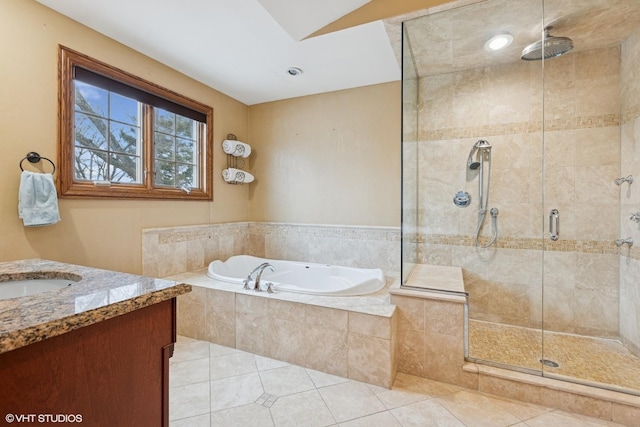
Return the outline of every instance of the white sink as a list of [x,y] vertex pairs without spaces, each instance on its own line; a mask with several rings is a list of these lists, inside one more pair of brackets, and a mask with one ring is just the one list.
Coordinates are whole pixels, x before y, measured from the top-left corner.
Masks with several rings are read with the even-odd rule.
[[66,279],[30,279],[28,280],[17,280],[4,282],[0,282],[0,300],[38,294],[45,292],[61,289],[70,285],[77,281]]

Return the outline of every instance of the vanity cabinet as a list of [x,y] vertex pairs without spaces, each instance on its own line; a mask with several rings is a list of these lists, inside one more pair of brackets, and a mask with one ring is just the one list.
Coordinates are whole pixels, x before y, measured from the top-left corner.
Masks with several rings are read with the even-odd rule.
[[176,299],[173,298],[104,320],[0,354],[0,423],[14,420],[12,424],[20,424],[18,417],[32,417],[29,424],[46,425],[67,425],[135,427],[168,426],[169,361],[176,338]]

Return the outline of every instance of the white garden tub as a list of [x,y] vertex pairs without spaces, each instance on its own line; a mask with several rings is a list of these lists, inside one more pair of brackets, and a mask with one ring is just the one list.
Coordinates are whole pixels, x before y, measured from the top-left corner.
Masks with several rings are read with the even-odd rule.
[[278,291],[317,295],[346,296],[364,295],[374,293],[383,288],[385,284],[385,278],[381,269],[366,269],[322,264],[277,260],[267,259],[244,255],[232,256],[224,262],[220,260],[214,261],[208,267],[207,276],[215,280],[242,285],[243,280],[259,265],[266,262],[274,267],[274,272],[266,268],[261,277],[261,283],[263,287],[269,282],[273,283],[273,290]]

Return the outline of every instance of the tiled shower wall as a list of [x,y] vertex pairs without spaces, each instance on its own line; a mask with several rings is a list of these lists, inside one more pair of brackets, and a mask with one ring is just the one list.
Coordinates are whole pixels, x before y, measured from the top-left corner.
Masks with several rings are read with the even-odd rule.
[[224,260],[231,256],[243,254],[275,259],[310,262],[367,268],[380,268],[388,275],[397,275],[400,270],[400,230],[396,227],[372,227],[241,222],[164,228],[145,229],[142,236],[143,266],[143,274],[150,276],[163,277],[201,269],[214,260]]
[[[463,266],[466,291],[470,293],[470,318],[538,328],[542,323],[542,274],[545,274],[545,327],[551,330],[617,338],[619,329],[619,250],[612,242],[619,237],[619,189],[613,182],[620,174],[620,47],[574,53],[545,62],[543,87],[541,62],[523,62],[464,70],[454,73],[421,78],[419,121],[419,259],[421,263]],[[478,139],[486,139],[493,145],[489,206],[499,208],[497,244],[489,249],[476,249],[474,245],[478,204],[478,172],[466,169],[467,154]],[[546,237],[543,220],[552,207],[561,212],[561,239],[553,243]],[[464,210],[453,205],[452,198],[459,189],[471,193],[471,205]],[[488,217],[482,235],[487,243],[491,229]],[[543,207],[542,189],[543,177],[545,182]],[[544,138],[544,178],[542,167]]]
[[[621,148],[621,176],[633,175],[637,181],[633,185],[623,184],[620,191],[621,208],[620,212],[621,230],[621,237],[632,237],[638,246],[640,243],[640,229],[638,224],[629,220],[629,214],[640,211],[640,163],[640,31],[636,31],[622,46],[621,85],[622,100],[621,98],[622,123]],[[636,246],[621,251],[620,268],[620,333],[624,342],[636,355],[640,356],[640,290],[640,248]]]

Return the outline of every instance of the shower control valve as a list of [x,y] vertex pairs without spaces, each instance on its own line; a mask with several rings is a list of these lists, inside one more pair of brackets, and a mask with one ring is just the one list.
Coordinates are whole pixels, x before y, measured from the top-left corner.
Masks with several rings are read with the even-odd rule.
[[471,197],[468,192],[464,191],[461,190],[456,193],[453,199],[454,204],[458,207],[463,208],[468,207],[471,201]]
[[633,212],[635,213],[631,213],[629,217],[630,220],[637,223],[640,223],[640,212]]

